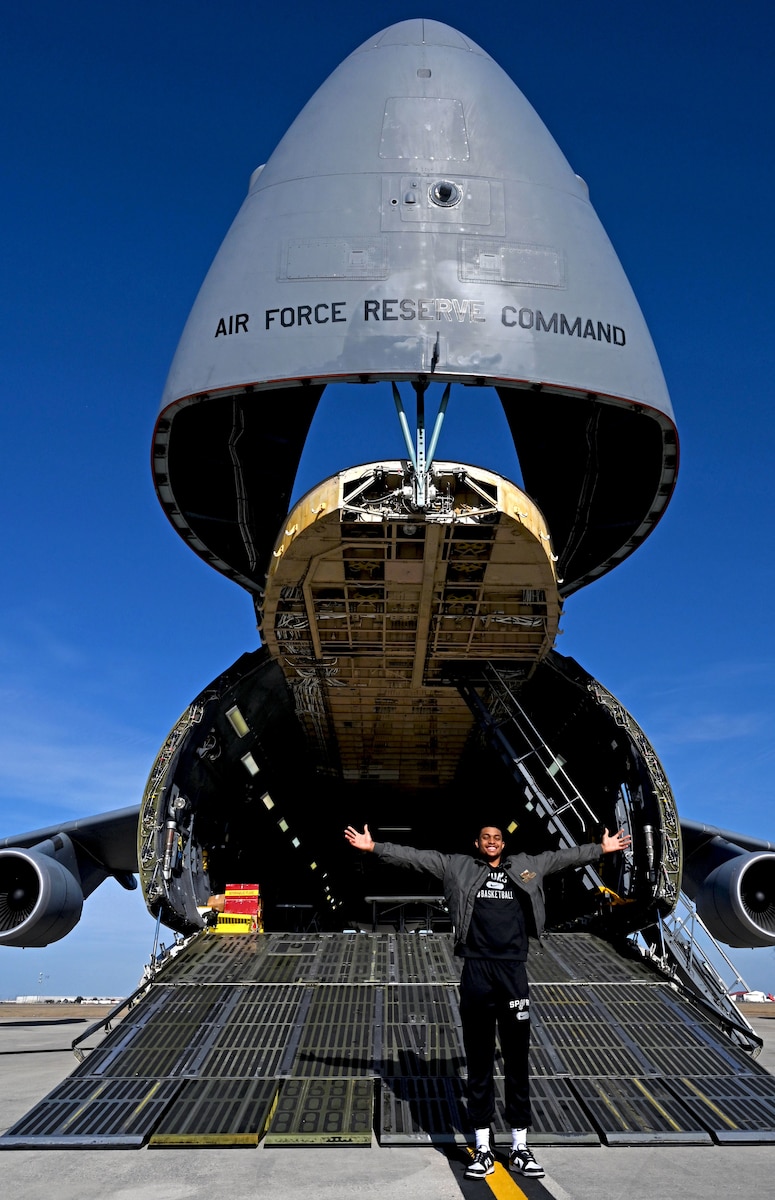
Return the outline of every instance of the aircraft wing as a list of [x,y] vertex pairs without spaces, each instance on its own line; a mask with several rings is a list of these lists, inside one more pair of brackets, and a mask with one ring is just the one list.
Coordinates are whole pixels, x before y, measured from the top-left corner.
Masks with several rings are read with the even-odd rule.
[[697,822],[681,819],[681,827],[685,848],[690,852],[717,838],[748,851],[775,851],[775,842]]
[[111,874],[133,873],[137,871],[137,824],[139,816],[139,804],[85,818],[81,818],[10,837],[0,838],[0,850],[11,848],[30,848],[61,833],[65,834]]
[[65,936],[79,920],[84,900],[108,877],[112,876],[124,887],[132,891],[137,885],[137,827],[140,806],[131,806],[86,818],[81,818],[13,836],[0,839],[0,945],[27,946],[44,946]]

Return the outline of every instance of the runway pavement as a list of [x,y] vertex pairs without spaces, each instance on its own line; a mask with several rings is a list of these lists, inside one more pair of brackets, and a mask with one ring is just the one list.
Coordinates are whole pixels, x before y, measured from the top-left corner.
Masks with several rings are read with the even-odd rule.
[[[119,1150],[5,1150],[0,1156],[4,1195],[21,1200],[165,1200],[247,1200],[265,1194],[275,1200],[293,1200],[305,1196],[335,1200],[376,1197],[382,1200],[452,1200],[479,1195],[509,1200],[553,1198],[561,1200],[652,1200],[655,1195],[697,1200],[722,1192],[728,1197],[770,1194],[775,1158],[774,1145],[707,1147],[540,1147],[540,1158],[548,1172],[544,1181],[517,1179],[501,1169],[486,1181],[463,1181],[464,1161],[453,1148],[449,1153],[429,1147],[381,1147],[374,1141],[369,1149],[313,1149],[259,1148],[255,1149]],[[15,1022],[0,1022],[0,1133],[5,1131],[76,1066],[70,1045],[86,1023]],[[751,1017],[755,1031],[766,1040],[760,1063],[775,1074],[775,1020]]]

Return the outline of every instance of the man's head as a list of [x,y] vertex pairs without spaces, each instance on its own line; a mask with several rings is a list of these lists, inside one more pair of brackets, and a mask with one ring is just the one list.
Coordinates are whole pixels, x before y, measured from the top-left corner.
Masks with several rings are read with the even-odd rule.
[[501,829],[496,826],[488,825],[482,827],[474,843],[480,855],[492,866],[499,866],[506,845]]

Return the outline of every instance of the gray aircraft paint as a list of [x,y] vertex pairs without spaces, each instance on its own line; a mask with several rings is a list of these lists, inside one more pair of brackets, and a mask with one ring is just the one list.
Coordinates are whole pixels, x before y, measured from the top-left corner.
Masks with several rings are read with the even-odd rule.
[[438,22],[413,20],[390,27],[354,51],[312,97],[267,162],[254,173],[249,193],[209,271],[185,328],[163,395],[162,410],[193,395],[250,384],[265,387],[287,381],[401,377],[430,371],[436,346],[435,374],[443,379],[538,383],[635,402],[673,418],[667,390],[644,319],[614,251],[590,203],[586,189],[529,103],[500,67],[473,42]]

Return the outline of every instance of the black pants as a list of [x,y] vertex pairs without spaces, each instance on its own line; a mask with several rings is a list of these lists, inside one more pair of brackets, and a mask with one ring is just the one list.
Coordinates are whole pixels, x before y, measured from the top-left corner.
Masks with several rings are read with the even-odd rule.
[[505,1117],[511,1127],[526,1128],[530,1123],[528,1060],[530,1037],[529,1002],[525,962],[465,958],[460,986],[460,1010],[468,1073],[468,1099],[469,1117],[475,1129],[490,1126],[495,1116],[493,1071],[495,1054],[495,1031],[497,1023],[504,1063],[505,1081]]

